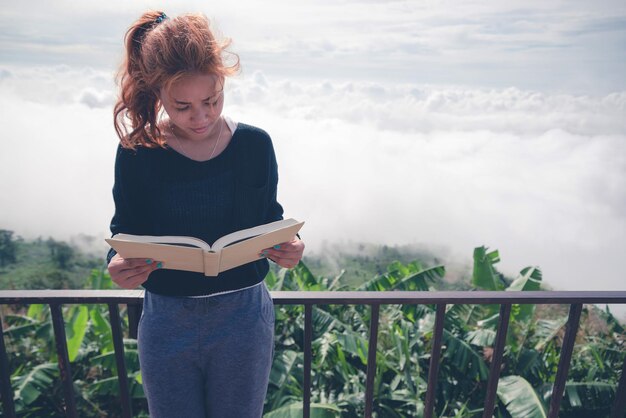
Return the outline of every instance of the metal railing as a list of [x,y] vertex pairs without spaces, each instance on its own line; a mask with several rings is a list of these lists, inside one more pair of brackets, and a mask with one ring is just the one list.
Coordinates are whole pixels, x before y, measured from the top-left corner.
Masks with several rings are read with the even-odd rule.
[[[371,418],[374,401],[374,379],[376,371],[376,354],[380,305],[389,304],[415,305],[420,304],[437,305],[424,414],[425,418],[431,418],[433,413],[440,359],[446,306],[453,304],[500,304],[500,309],[496,337],[485,397],[483,418],[491,418],[494,410],[497,389],[511,310],[512,304],[565,304],[570,306],[557,372],[550,402],[548,418],[557,418],[564,391],[583,304],[626,304],[626,291],[577,291],[561,292],[539,291],[518,292],[462,291],[439,291],[433,292],[403,291],[379,292],[280,291],[271,292],[275,305],[304,305],[304,346],[303,417],[310,418],[312,344],[312,305],[367,305],[371,307],[365,399],[365,417]],[[129,333],[131,338],[136,338],[138,323],[142,308],[143,290],[33,290],[29,291],[0,291],[0,304],[46,304],[50,306],[58,356],[59,369],[64,392],[66,417],[77,417],[63,318],[61,308],[65,304],[108,304],[117,367],[123,418],[132,416],[130,395],[124,358],[123,339],[118,304],[127,304],[130,328]],[[4,339],[0,337],[0,386],[3,404],[3,417],[16,417],[10,382],[10,373]],[[625,359],[611,411],[610,418],[623,418],[626,412],[626,363]],[[0,322],[0,333],[4,332]]]

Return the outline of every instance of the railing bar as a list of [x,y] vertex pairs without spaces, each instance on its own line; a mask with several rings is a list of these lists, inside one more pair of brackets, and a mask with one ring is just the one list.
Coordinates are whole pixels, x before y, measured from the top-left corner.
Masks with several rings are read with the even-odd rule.
[[[453,304],[502,304],[506,303],[529,304],[626,304],[626,291],[530,291],[516,292],[494,291],[435,291],[431,292],[411,291],[385,292],[355,291],[273,291],[272,296],[276,305],[301,305],[305,302],[316,305],[325,304],[438,304],[442,303]],[[0,304],[29,304],[38,303],[75,304],[96,303],[100,304],[117,303],[141,303],[144,295],[144,290],[60,290],[0,290]]]
[[305,304],[304,331],[304,374],[303,378],[304,382],[303,402],[303,418],[310,418],[311,379],[312,348],[312,304]]
[[491,418],[494,410],[496,394],[500,373],[508,328],[510,318],[511,306],[510,304],[502,304],[500,308],[496,338],[492,359],[484,407],[483,418]]
[[444,325],[446,304],[437,304],[434,335],[431,353],[428,382],[426,397],[424,415],[425,418],[432,418],[435,398],[436,396],[436,389],[441,351],[443,331]]
[[4,334],[2,322],[2,318],[0,316],[0,377],[1,375],[0,384],[1,394],[2,396],[3,412],[2,416],[9,418],[15,418],[16,416],[13,396],[14,396],[10,381],[11,371],[9,365],[4,338]]
[[122,406],[122,417],[127,418],[132,418],[132,413],[131,399],[130,397],[127,371],[125,363],[123,337],[120,321],[119,308],[117,304],[109,304],[109,316],[112,332],[114,349],[115,353],[120,394]]
[[64,396],[66,417],[74,418],[78,418],[76,407],[73,387],[73,383],[70,364],[64,323],[61,306],[60,304],[53,303],[49,305],[51,313],[58,359],[58,364],[62,383],[64,391]]
[[139,320],[141,317],[143,306],[142,304],[133,304],[129,303],[125,306],[127,306],[127,312],[129,328],[129,338],[137,339],[138,333],[138,328]]
[[366,378],[365,407],[365,418],[371,418],[373,409],[374,397],[374,386],[376,374],[376,360],[377,344],[379,317],[380,305],[374,303],[371,307],[371,315],[369,336],[368,349],[367,371]]
[[626,415],[626,357],[625,357],[619,382],[611,412],[610,418],[624,418]]
[[560,405],[563,395],[570,365],[574,345],[579,325],[580,317],[582,310],[582,304],[572,304],[570,307],[568,320],[566,325],[566,329],[560,356],[555,382],[552,393],[548,418],[557,418],[559,413]]

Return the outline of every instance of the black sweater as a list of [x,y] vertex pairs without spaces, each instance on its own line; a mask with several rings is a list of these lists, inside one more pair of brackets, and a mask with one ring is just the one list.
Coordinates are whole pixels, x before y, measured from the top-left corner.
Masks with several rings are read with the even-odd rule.
[[[270,136],[264,131],[246,124],[239,123],[230,142],[224,151],[211,160],[199,162],[186,157],[172,149],[138,147],[136,152],[118,146],[115,167],[115,182],[113,188],[115,212],[110,225],[111,234],[124,233],[143,235],[181,235],[197,237],[211,244],[223,235],[242,229],[282,219],[283,209],[276,199],[278,177],[276,160]],[[251,286],[263,280],[269,269],[267,259],[262,259],[221,273],[216,277],[208,277],[201,273],[165,269],[159,269],[152,272],[143,287],[152,292],[165,295],[178,296],[204,295]],[[107,255],[107,263],[116,253],[112,248]]]

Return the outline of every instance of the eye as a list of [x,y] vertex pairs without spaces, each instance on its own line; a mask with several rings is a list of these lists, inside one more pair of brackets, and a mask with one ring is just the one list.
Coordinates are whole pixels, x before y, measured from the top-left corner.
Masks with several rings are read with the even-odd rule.
[[190,107],[184,107],[182,108],[176,108],[177,111],[181,111],[181,112],[186,110]]

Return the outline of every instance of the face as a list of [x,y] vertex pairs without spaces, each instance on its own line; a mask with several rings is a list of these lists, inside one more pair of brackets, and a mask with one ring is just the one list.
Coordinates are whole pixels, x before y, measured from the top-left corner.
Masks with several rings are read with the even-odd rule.
[[164,108],[176,130],[178,136],[194,140],[200,140],[212,136],[213,132],[218,126],[217,122],[222,112],[224,100],[224,94],[223,90],[224,80],[217,75],[195,74],[190,74],[173,84],[169,90],[161,89],[159,96]]

